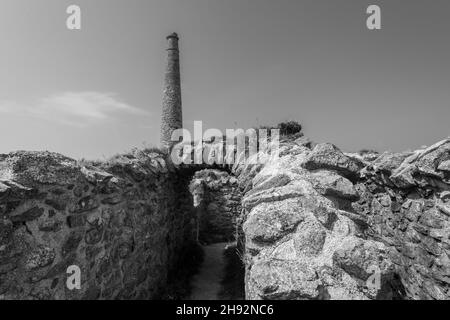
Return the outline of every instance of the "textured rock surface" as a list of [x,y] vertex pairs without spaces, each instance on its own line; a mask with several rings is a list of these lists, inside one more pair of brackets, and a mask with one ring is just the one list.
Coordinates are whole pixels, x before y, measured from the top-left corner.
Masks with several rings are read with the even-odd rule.
[[446,139],[428,148],[412,152],[364,156],[345,154],[332,144],[321,144],[317,145],[284,141],[280,148],[280,158],[271,160],[264,165],[243,164],[234,168],[243,192],[241,236],[244,246],[244,257],[246,268],[246,295],[248,299],[444,299],[450,298],[449,285],[449,245],[450,191],[448,168],[450,140]]
[[199,222],[199,241],[202,243],[208,243],[227,242],[236,240],[236,221],[239,217],[241,209],[241,196],[238,187],[237,179],[226,172],[212,169],[205,169],[195,173],[190,185],[190,190],[193,196],[194,205],[196,208],[196,218]]
[[367,237],[383,242],[389,249],[389,255],[394,263],[398,274],[406,291],[406,297],[412,299],[450,299],[450,293],[450,259],[450,226],[449,205],[450,175],[442,169],[450,157],[450,138],[437,143],[431,147],[413,152],[405,157],[405,154],[393,155],[400,160],[388,168],[380,169],[380,158],[360,172],[362,173],[361,181],[357,184],[357,189],[360,194],[360,201],[353,203],[354,211],[368,218],[368,228],[366,232]]
[[[174,267],[179,265],[177,258],[182,250],[193,241],[193,217],[191,197],[188,190],[189,176],[184,176],[167,165],[163,157],[157,153],[136,152],[116,158],[109,163],[95,166],[78,162],[57,154],[45,152],[16,152],[0,156],[0,295],[1,299],[142,299],[156,297],[165,289],[168,273]],[[66,288],[67,268],[70,264],[81,267],[81,290],[70,291]]]

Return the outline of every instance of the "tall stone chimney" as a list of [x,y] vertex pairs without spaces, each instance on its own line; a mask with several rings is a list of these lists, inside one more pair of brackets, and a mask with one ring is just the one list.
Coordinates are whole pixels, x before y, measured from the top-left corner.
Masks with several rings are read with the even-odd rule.
[[163,97],[163,104],[160,141],[162,148],[170,148],[173,144],[179,141],[172,142],[171,140],[172,132],[176,129],[182,128],[182,107],[181,94],[180,73],[179,50],[178,41],[179,39],[177,33],[173,33],[167,37],[168,46],[167,51],[167,62],[165,74]]

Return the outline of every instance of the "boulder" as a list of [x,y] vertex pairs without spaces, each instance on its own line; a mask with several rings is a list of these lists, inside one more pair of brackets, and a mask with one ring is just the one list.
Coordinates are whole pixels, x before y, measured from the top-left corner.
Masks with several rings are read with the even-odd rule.
[[430,183],[426,178],[432,178],[440,180],[444,178],[444,171],[446,161],[450,160],[450,137],[427,148],[416,151],[411,155],[405,159],[401,165],[397,169],[393,171],[390,178],[398,188],[411,188],[419,185],[424,186]]
[[450,160],[446,160],[446,161],[441,162],[438,167],[437,169],[441,171],[443,171],[447,173],[450,173]]
[[411,152],[403,152],[399,153],[385,152],[372,162],[371,165],[375,170],[389,174],[396,169],[402,164],[404,160],[412,154]]
[[319,295],[319,287],[320,283],[315,271],[309,264],[294,261],[262,260],[255,263],[249,272],[248,278],[249,286],[249,290],[246,294],[248,299],[253,300],[267,299],[278,300],[306,300],[317,299]]
[[306,158],[303,164],[303,167],[309,170],[326,169],[335,170],[351,180],[355,179],[359,176],[359,172],[364,166],[363,162],[354,158],[349,157],[343,154],[335,145],[328,143],[321,143],[323,144],[318,144]]
[[380,273],[381,276],[394,273],[394,266],[391,260],[389,259],[386,246],[382,243],[370,240],[366,241],[362,239],[354,237],[347,237],[341,244],[333,254],[333,262],[349,274],[359,279],[366,281],[375,270]]
[[57,153],[47,152],[39,152],[19,151],[8,154],[0,166],[0,180],[13,180],[18,183],[28,187],[34,186],[40,184],[48,184],[65,185],[73,183],[77,180],[80,175],[80,171],[75,160]]
[[331,196],[335,197],[349,200],[354,201],[358,199],[359,195],[356,190],[352,182],[346,178],[334,172],[323,170],[312,173],[312,179],[314,187],[317,190],[322,194],[326,196]]
[[243,226],[243,229],[247,238],[258,243],[270,243],[276,241],[295,228],[304,218],[304,208],[298,199],[287,199],[287,200],[263,203],[260,204],[253,208]]

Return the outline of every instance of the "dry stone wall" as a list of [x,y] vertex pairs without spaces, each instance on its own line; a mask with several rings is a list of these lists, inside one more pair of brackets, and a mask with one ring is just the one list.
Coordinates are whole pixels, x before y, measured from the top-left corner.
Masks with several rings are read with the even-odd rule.
[[[158,152],[136,152],[118,157],[107,163],[82,163],[57,154],[45,152],[17,152],[0,156],[0,298],[5,299],[143,299],[163,297],[170,272],[183,262],[183,253],[198,240],[207,243],[237,239],[246,269],[246,299],[450,299],[450,138],[414,152],[346,154],[330,143],[314,144],[300,134],[281,139],[279,158],[271,158],[265,149],[255,156],[267,161],[263,164],[255,164],[254,158],[230,168],[205,168],[201,166],[182,166],[175,168]],[[80,266],[82,273],[82,289],[70,291],[66,288],[67,268],[70,264]]]
[[214,169],[205,169],[195,173],[190,188],[196,208],[197,218],[199,222],[199,242],[204,243],[231,242],[236,240],[236,233],[237,219],[239,218],[241,210],[241,194],[238,185],[238,180],[227,172]]
[[[98,164],[81,163],[58,154],[45,152],[17,152],[0,156],[0,298],[5,299],[145,299],[157,297],[164,292],[169,271],[177,265],[182,251],[194,241],[192,201],[188,188],[189,178],[178,172],[166,162],[160,153],[137,152],[117,157],[108,163]],[[66,286],[66,270],[72,264],[81,268],[81,290],[68,290]]]
[[239,177],[240,188],[243,192],[241,232],[246,270],[246,299],[449,299],[449,272],[449,179],[450,139],[445,140],[427,149],[401,154],[365,155],[345,154],[332,144],[314,144],[304,137],[282,139],[279,159],[271,159],[263,149],[258,156],[269,160],[264,164],[251,164],[251,160],[235,167],[233,173]]
[[450,157],[450,139],[446,139],[430,147],[412,152],[398,153],[384,153],[365,167],[361,172],[361,182],[355,186],[361,199],[351,205],[356,212],[367,219],[367,237],[382,242],[389,247],[389,254],[404,285],[406,297],[413,299],[450,299],[450,169],[448,165]]

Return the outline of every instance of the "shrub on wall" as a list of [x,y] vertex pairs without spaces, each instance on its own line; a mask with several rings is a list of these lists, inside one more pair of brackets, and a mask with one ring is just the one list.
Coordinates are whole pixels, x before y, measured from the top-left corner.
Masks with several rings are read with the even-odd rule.
[[280,131],[280,135],[283,136],[288,136],[298,134],[302,131],[302,125],[296,121],[285,121],[287,122],[282,122],[275,126],[260,126],[260,129],[266,129],[269,131],[272,129],[279,129]]

